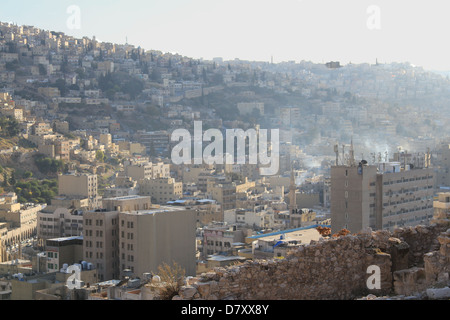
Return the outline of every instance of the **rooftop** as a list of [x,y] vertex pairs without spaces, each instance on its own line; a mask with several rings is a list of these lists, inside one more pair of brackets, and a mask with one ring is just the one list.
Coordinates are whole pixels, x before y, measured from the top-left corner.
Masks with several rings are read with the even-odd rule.
[[183,207],[175,206],[161,206],[158,208],[146,210],[140,210],[136,211],[126,212],[126,214],[135,215],[149,215],[157,213],[168,212],[182,211],[187,210]]
[[[319,225],[313,225],[311,226],[305,227],[287,230],[264,234],[247,237],[247,239],[255,241],[256,240],[270,241],[274,241],[278,240],[287,242],[292,241],[298,241],[304,244],[309,244],[312,240],[317,241],[322,237],[316,229]],[[331,227],[329,226],[322,225],[322,227]]]
[[148,198],[148,197],[136,195],[127,195],[129,196],[124,196],[108,198],[103,199],[103,201],[108,200],[120,201],[125,200],[141,199]]
[[50,241],[60,242],[74,240],[83,240],[83,236],[75,236],[71,237],[65,237],[50,239],[47,240]]

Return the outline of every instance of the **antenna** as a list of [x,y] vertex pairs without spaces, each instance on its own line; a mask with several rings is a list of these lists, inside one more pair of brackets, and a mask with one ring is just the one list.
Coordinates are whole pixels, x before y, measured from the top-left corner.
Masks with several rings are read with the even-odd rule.
[[345,158],[345,146],[343,143],[342,147],[342,151],[343,161]]
[[337,143],[334,147],[334,151],[336,155],[336,161],[335,165],[338,166],[339,160],[338,162],[339,158],[339,147]]
[[352,138],[350,147],[349,156],[349,164],[350,166],[354,166],[355,164],[354,150],[353,145],[353,138]]

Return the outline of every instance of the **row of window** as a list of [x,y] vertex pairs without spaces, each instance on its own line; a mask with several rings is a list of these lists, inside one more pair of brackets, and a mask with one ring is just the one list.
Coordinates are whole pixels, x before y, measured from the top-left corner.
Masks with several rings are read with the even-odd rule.
[[[103,220],[96,219],[95,221],[95,225],[98,226],[103,226]],[[85,219],[85,225],[88,226],[92,226],[92,219]]]
[[58,269],[58,264],[56,264],[48,263],[47,268],[48,266],[48,270],[53,270]]
[[231,244],[228,242],[226,242],[222,243],[222,241],[218,241],[208,240],[206,241],[208,246],[215,246],[213,245],[220,247],[222,247],[223,244],[223,247],[227,248],[231,248]]
[[[93,230],[85,230],[85,236],[88,237],[92,237],[93,235]],[[97,238],[98,237],[103,237],[103,231],[101,230],[96,230],[95,234]],[[114,236],[114,233],[113,234]]]
[[411,212],[420,211],[433,208],[433,205],[430,205],[426,206],[418,207],[406,209],[402,209],[398,211],[394,212],[390,211],[383,214],[383,217],[392,216],[403,214]]
[[[87,241],[83,241],[85,242],[85,246],[88,248],[92,248],[93,246],[93,242],[88,240],[85,240]],[[101,241],[97,241],[96,244],[96,248],[103,248],[103,242]]]
[[383,228],[396,227],[400,227],[405,225],[409,223],[415,223],[418,221],[426,221],[432,218],[434,216],[430,215],[425,216],[415,217],[412,218],[399,221],[388,221],[387,223],[383,224]]
[[433,179],[433,176],[429,175],[428,176],[416,177],[408,179],[402,179],[386,181],[382,184],[386,185],[400,183],[402,183],[414,181],[418,181],[422,180]]
[[[134,262],[134,256],[132,255],[127,255],[127,261],[130,262]],[[122,260],[125,260],[125,253],[122,253]]]

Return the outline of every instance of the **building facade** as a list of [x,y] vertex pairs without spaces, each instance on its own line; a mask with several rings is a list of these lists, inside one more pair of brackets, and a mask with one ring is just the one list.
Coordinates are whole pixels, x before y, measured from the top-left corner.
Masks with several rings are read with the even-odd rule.
[[331,171],[331,210],[332,232],[338,232],[343,229],[347,229],[355,233],[369,227],[375,230],[383,229],[392,230],[397,227],[412,226],[419,224],[427,224],[433,215],[434,173],[431,168],[417,168],[403,167],[397,161],[387,163],[381,163],[376,166],[368,164],[332,166]]
[[119,214],[120,230],[120,266],[121,270],[130,270],[135,275],[140,277],[145,273],[158,274],[158,267],[164,263],[171,265],[175,262],[184,269],[187,275],[195,275],[196,271],[196,261],[195,257],[196,251],[195,245],[196,239],[196,215],[195,211],[174,207],[161,207],[158,209],[146,210],[131,212],[122,212]]

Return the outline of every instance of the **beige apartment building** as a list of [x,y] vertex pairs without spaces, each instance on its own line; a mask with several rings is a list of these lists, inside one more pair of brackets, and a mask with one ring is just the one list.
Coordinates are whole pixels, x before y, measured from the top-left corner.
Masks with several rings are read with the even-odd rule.
[[37,215],[39,211],[43,209],[45,205],[28,204],[24,205],[17,202],[17,197],[15,193],[10,193],[6,194],[0,195],[0,262],[13,258],[6,253],[6,247],[15,244],[17,244],[26,239],[30,238],[36,234],[37,226]]
[[170,165],[162,162],[156,163],[148,162],[146,163],[141,163],[133,164],[125,166],[125,174],[129,177],[136,181],[143,179],[170,178]]
[[97,272],[98,281],[104,281],[114,279],[118,279],[120,275],[119,256],[119,211],[109,211],[102,209],[83,213],[83,226],[84,230],[83,237],[83,258],[87,263],[92,263]]
[[90,208],[96,208],[99,206],[99,202],[97,190],[98,186],[97,181],[97,174],[66,174],[64,175],[58,175],[58,192],[60,196],[78,197],[82,199],[88,198]]
[[450,145],[447,140],[447,143],[441,143],[438,147],[437,154],[437,167],[436,182],[437,186],[446,186],[446,187],[450,186]]
[[139,188],[139,194],[143,196],[150,196],[153,203],[164,204],[170,201],[176,200],[181,198],[183,194],[183,182],[178,182],[173,178],[155,178],[153,179],[141,179],[138,184]]
[[337,232],[344,228],[354,232],[358,232],[368,227],[374,230],[385,229],[391,231],[397,227],[413,226],[419,224],[428,224],[433,215],[434,173],[431,168],[416,168],[404,167],[398,162],[381,163],[376,166],[364,164],[332,166],[331,171],[331,210],[332,232]]
[[227,210],[236,208],[237,194],[243,193],[247,192],[250,188],[254,188],[257,184],[253,181],[249,181],[246,177],[243,182],[239,183],[235,182],[231,182],[227,180],[222,180],[217,181],[216,179],[208,181],[207,192],[211,197],[213,199],[217,201],[222,207],[222,213]]
[[87,210],[89,205],[88,203],[88,199],[74,199],[66,197],[56,197],[52,199],[51,204],[39,212],[37,217],[38,219],[37,230],[38,240],[43,241],[53,238],[69,237],[74,236],[81,236],[83,231],[83,212]]
[[158,274],[158,267],[164,263],[171,265],[174,261],[183,268],[187,275],[195,275],[196,265],[196,215],[195,211],[172,206],[161,206],[160,208],[148,210],[144,210],[132,212],[122,212],[119,214],[120,226],[120,265],[122,271],[126,269],[131,270],[135,275],[140,277],[145,273]]
[[111,146],[112,142],[112,135],[108,133],[104,134],[100,134],[99,138],[99,142],[102,146],[103,145],[108,148]]
[[53,98],[60,97],[60,92],[58,88],[54,87],[41,87],[39,88],[38,89],[38,93],[49,98]]
[[131,195],[127,195],[129,196],[124,196],[111,198],[107,198],[102,200],[102,206],[104,210],[111,211],[117,211],[126,212],[144,210],[150,209],[152,206],[150,197],[145,196]]
[[446,192],[442,193],[439,193],[436,200],[433,203],[434,210],[434,214],[432,222],[436,222],[450,219],[450,192]]
[[152,177],[152,166],[149,162],[145,164],[141,164],[131,165],[125,167],[125,175],[129,177],[136,181],[138,181],[141,179],[151,179]]
[[83,213],[83,230],[84,243],[83,249],[84,255],[83,259],[94,266],[97,270],[99,282],[113,279],[119,279],[121,271],[119,261],[119,234],[120,230],[119,219],[119,212],[130,212],[142,210],[146,210],[151,208],[151,202],[149,197],[133,196],[126,196],[122,197],[104,199],[102,209]]
[[247,228],[243,227],[239,227],[236,225],[221,225],[217,224],[203,228],[203,249],[202,253],[204,258],[205,258],[211,255],[222,253],[229,253],[233,251],[234,244],[240,244],[245,243],[245,239],[248,234]]

